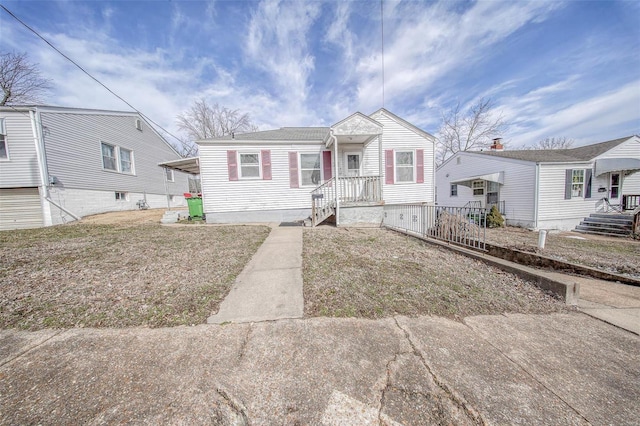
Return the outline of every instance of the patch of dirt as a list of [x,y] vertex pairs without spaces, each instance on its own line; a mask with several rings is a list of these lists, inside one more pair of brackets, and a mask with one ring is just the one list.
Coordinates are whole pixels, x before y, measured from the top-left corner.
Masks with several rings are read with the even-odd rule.
[[[214,227],[210,226],[161,226],[154,220],[161,212],[148,210],[122,213],[95,216],[79,223],[29,230],[7,231],[0,233],[0,328],[20,328],[33,330],[47,328],[88,327],[172,326],[204,323],[209,315],[216,311],[238,275],[269,233],[270,229],[263,226]],[[97,224],[94,220],[118,224]]]
[[544,249],[538,249],[538,232],[516,227],[486,229],[486,243],[528,252],[532,252],[559,260],[597,268],[607,272],[622,274],[636,278],[640,278],[640,241],[629,238],[620,238],[578,233],[566,231],[558,232],[548,232]]
[[[88,224],[108,225],[112,224],[129,225],[135,225],[149,223],[159,224],[162,217],[167,209],[159,209],[137,210],[111,212],[84,217],[79,223]],[[185,214],[188,214],[188,210],[185,210]]]
[[510,312],[525,313],[546,313],[567,310],[563,302],[544,292],[533,284],[486,264],[392,231],[381,229],[358,229],[325,227],[304,230],[303,265],[305,316],[325,316],[378,318],[396,315],[436,315],[459,319],[467,316]]

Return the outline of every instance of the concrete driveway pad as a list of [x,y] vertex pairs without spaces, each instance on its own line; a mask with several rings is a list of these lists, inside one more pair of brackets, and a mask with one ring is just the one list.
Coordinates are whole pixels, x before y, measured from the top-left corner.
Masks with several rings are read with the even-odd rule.
[[[6,330],[0,332],[3,353],[20,355],[0,366],[0,424],[159,423],[245,425],[283,424],[290,425],[384,424],[389,425],[442,424],[569,424],[600,423],[633,424],[639,417],[639,337],[579,313],[570,314],[467,317],[464,323],[432,317],[371,320],[326,318],[156,329],[139,328],[118,330],[72,329],[42,340],[47,334]],[[25,352],[26,342],[41,342]]]

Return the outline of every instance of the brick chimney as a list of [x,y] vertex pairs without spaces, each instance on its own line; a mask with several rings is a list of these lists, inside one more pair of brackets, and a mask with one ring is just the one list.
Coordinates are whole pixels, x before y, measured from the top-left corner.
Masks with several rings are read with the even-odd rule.
[[504,150],[504,146],[501,143],[502,138],[495,138],[494,140],[493,138],[493,143],[490,148],[493,151],[502,151]]

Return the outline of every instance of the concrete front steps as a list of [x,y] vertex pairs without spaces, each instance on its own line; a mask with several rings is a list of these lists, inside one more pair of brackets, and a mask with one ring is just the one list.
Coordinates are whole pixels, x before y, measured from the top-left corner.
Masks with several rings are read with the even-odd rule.
[[632,218],[630,215],[622,214],[601,214],[595,213],[586,218],[576,227],[575,231],[583,233],[621,237],[631,236],[632,232]]

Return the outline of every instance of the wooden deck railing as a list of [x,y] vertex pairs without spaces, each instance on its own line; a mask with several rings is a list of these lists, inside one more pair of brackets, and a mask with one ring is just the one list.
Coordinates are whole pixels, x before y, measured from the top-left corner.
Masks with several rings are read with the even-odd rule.
[[382,201],[381,182],[381,176],[360,176],[358,177],[340,177],[338,178],[340,201],[342,203],[374,202],[378,202]]
[[336,188],[335,183],[335,178],[331,178],[331,179],[320,185],[311,192],[312,200],[312,213],[311,217],[312,221],[312,226],[316,226],[333,214],[335,214],[335,192]]
[[628,194],[622,196],[622,206],[623,210],[633,210],[640,205],[640,195],[632,194],[634,195]]

